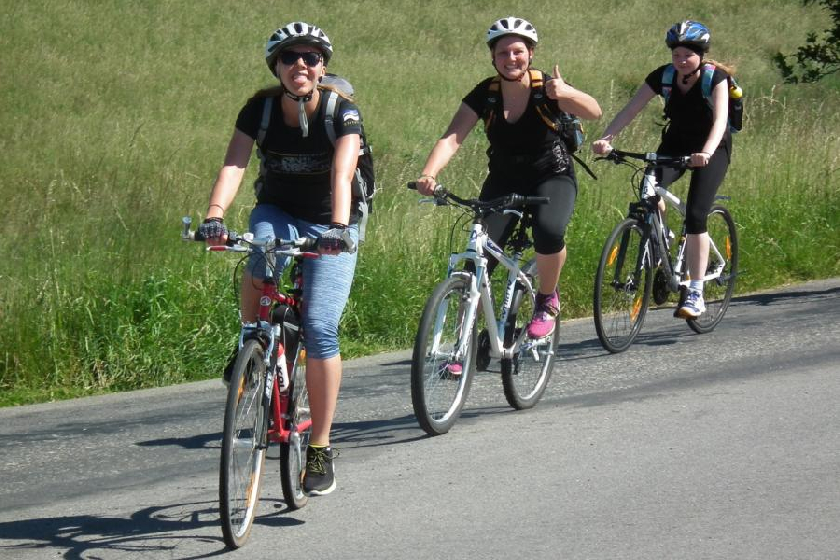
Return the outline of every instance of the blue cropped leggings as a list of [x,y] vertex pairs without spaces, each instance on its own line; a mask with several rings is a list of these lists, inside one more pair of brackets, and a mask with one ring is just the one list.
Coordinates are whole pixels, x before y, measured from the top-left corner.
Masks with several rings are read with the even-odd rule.
[[[324,255],[316,259],[305,259],[303,263],[303,307],[302,314],[305,342],[308,356],[317,359],[326,359],[339,355],[338,328],[340,319],[348,300],[358,254],[342,253],[336,256]],[[288,239],[303,237],[317,237],[328,229],[327,225],[310,223],[293,217],[272,204],[259,204],[253,210],[250,217],[250,230],[257,237],[271,236]],[[257,281],[266,278],[268,273],[264,257],[252,253],[248,267],[251,274]],[[349,229],[358,246],[358,227],[352,224]],[[284,267],[289,264],[288,258],[285,263],[279,263]]]

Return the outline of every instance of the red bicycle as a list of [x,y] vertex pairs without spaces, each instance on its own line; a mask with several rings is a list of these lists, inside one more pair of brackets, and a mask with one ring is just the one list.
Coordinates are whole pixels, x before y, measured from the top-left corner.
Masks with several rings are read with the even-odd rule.
[[[307,503],[308,497],[302,488],[302,478],[311,428],[311,421],[305,377],[306,355],[300,317],[302,290],[302,259],[320,256],[314,249],[316,240],[311,238],[288,240],[272,238],[255,238],[249,232],[241,235],[229,231],[227,245],[208,247],[209,251],[226,251],[249,254],[257,252],[264,257],[271,276],[263,282],[258,321],[242,324],[237,355],[230,378],[225,411],[219,486],[220,516],[225,543],[232,548],[242,547],[248,539],[255,516],[268,444],[276,443],[280,446],[281,485],[284,498],[289,509],[299,509]],[[285,294],[278,290],[279,271],[277,264],[277,256],[294,259],[290,271],[291,288]],[[190,230],[191,219],[184,217],[182,239],[203,241],[199,233]]]

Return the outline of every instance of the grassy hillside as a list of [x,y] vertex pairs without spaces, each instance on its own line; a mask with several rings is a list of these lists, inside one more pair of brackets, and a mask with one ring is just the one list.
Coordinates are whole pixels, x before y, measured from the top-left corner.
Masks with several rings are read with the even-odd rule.
[[[318,24],[329,34],[337,49],[330,68],[355,83],[384,191],[377,201],[343,328],[342,346],[345,357],[410,345],[422,303],[445,269],[451,213],[418,204],[416,195],[405,190],[466,92],[492,70],[482,37],[493,19],[514,13],[531,19],[541,34],[534,65],[548,71],[557,63],[566,79],[598,98],[606,118],[587,127],[593,139],[653,68],[670,60],[662,38],[670,24],[689,17],[707,23],[714,35],[714,58],[735,63],[748,100],[746,130],[737,136],[733,165],[722,192],[733,196],[731,207],[740,228],[743,274],[740,291],[838,274],[838,155],[840,151],[840,90],[837,78],[812,86],[783,86],[770,60],[775,51],[793,52],[809,32],[830,26],[826,13],[796,1],[696,1],[687,13],[670,1],[620,2],[498,2],[325,1],[283,9],[283,3],[231,1],[0,1],[2,66],[0,85],[0,193],[7,209],[0,233],[0,405],[159,385],[216,375],[232,347],[237,328],[231,259],[205,253],[177,239],[182,214],[200,218],[240,106],[254,90],[272,82],[262,58],[265,39],[278,26],[298,18]],[[583,175],[575,215],[568,233],[570,257],[561,284],[564,317],[589,315],[592,279],[601,245],[632,196],[624,170],[599,165],[597,183]],[[477,130],[440,178],[451,190],[474,193],[484,179],[486,139]],[[658,134],[659,107],[654,104],[616,143],[626,149],[653,150]],[[242,230],[252,203],[253,164],[227,221]]]

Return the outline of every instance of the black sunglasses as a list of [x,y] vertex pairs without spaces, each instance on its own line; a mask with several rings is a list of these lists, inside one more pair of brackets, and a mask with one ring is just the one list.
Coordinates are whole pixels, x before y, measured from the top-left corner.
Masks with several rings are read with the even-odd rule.
[[302,58],[306,66],[313,67],[320,63],[322,59],[321,53],[315,52],[282,51],[279,55],[280,61],[285,65],[290,66],[295,64],[298,60]]

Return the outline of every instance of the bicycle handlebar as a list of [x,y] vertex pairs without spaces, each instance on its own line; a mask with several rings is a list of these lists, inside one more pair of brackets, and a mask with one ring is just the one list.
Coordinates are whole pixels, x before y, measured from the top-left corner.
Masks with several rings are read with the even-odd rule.
[[596,161],[606,160],[618,164],[628,163],[626,159],[636,159],[656,167],[669,167],[679,169],[683,169],[689,166],[690,162],[690,156],[671,156],[661,155],[653,152],[643,153],[636,153],[623,151],[613,148],[611,152],[604,156],[596,158]]
[[[491,212],[509,209],[514,209],[521,208],[526,206],[548,204],[550,201],[550,197],[540,196],[527,196],[516,194],[511,194],[485,201],[476,198],[466,199],[449,192],[441,185],[437,183],[433,195],[436,202],[443,204],[449,201],[453,201],[459,205],[471,208],[474,212]],[[407,189],[417,190],[417,182],[407,182]]]
[[[306,237],[291,240],[276,238],[254,238],[250,232],[241,235],[229,230],[227,239],[224,245],[207,247],[211,251],[252,252],[254,247],[262,247],[267,251],[272,251],[288,256],[316,257],[321,256],[315,251],[318,239]],[[184,241],[206,241],[200,232],[189,229],[193,220],[186,216],[181,219],[183,228],[181,236]]]

